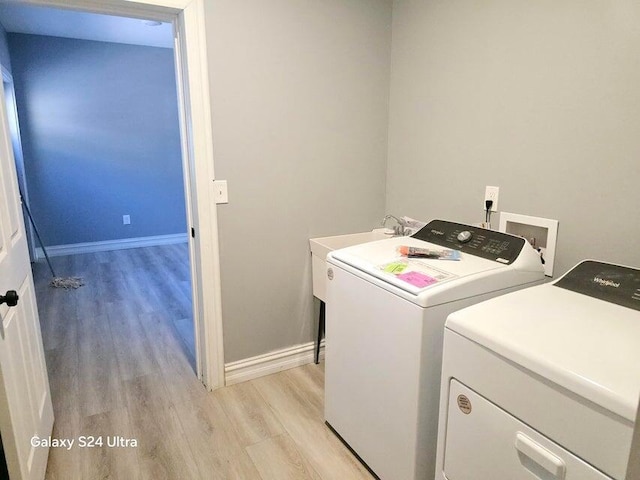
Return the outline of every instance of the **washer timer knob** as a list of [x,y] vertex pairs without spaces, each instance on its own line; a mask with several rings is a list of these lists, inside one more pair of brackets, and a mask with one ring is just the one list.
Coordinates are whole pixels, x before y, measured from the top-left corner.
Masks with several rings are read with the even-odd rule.
[[461,243],[466,243],[470,241],[472,237],[472,233],[470,231],[466,230],[461,232],[457,235],[457,240]]

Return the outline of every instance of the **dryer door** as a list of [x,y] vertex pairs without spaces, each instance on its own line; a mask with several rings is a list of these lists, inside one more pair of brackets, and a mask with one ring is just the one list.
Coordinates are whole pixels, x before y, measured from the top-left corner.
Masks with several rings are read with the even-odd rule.
[[446,480],[476,480],[481,479],[504,480],[612,480],[612,478],[602,473],[520,421],[486,399],[452,378],[449,393],[444,469]]

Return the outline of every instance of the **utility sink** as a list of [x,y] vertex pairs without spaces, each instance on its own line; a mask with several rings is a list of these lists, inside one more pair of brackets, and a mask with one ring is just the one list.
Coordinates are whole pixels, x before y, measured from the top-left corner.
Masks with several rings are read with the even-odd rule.
[[322,301],[326,301],[326,257],[329,252],[339,249],[392,237],[393,231],[385,228],[380,228],[367,232],[357,233],[325,237],[315,238],[309,240],[312,257],[313,295]]

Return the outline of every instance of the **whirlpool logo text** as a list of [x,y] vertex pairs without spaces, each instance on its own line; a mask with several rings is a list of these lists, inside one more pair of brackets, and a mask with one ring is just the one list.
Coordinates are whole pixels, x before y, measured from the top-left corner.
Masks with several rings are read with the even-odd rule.
[[602,279],[602,278],[595,276],[592,281],[602,286],[617,288],[621,287],[619,282],[615,282],[611,280]]

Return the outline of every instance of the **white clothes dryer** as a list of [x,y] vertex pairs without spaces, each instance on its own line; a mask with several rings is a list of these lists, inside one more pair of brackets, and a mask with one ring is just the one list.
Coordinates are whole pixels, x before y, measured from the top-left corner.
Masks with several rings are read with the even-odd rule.
[[[498,295],[540,283],[545,279],[540,257],[525,240],[511,235],[447,221],[434,220],[411,237],[396,237],[334,251],[328,255],[326,318],[325,389],[325,420],[372,471],[383,480],[424,480],[434,478],[443,330],[446,317],[451,312]],[[402,257],[398,251],[400,245],[435,250],[451,249],[459,254],[459,260]]]
[[579,264],[557,281],[506,295],[453,313],[448,318],[445,331],[436,474],[436,480],[624,480],[640,392],[640,270],[589,260]]

